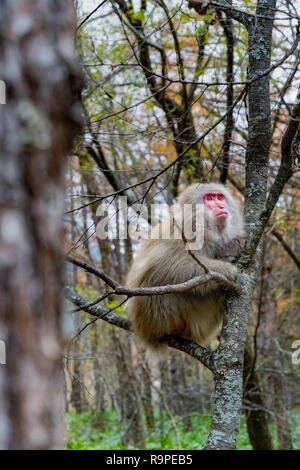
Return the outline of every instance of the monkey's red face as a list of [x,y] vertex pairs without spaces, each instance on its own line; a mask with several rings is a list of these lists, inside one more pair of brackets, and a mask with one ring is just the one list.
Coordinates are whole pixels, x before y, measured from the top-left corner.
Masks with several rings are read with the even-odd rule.
[[215,215],[218,219],[226,219],[228,216],[228,205],[224,195],[221,193],[206,193],[203,197],[203,201],[204,205],[208,207],[211,211],[212,210]]

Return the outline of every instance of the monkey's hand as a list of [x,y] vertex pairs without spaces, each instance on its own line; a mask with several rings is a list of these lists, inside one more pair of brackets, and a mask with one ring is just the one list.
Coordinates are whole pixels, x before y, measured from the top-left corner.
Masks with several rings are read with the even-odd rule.
[[229,280],[234,281],[237,279],[238,272],[236,267],[232,264],[231,263],[219,260],[213,259],[200,258],[201,262],[206,266],[209,271],[216,272],[228,278]]
[[238,273],[237,268],[232,264],[228,262],[224,262],[219,260],[211,260],[209,264],[207,266],[210,271],[213,271],[218,273],[226,277],[231,281],[235,281],[237,279]]
[[[237,268],[233,264],[210,258],[198,257],[198,259],[201,263],[203,265],[212,273],[214,272],[222,275],[232,282],[236,281],[238,274]],[[220,288],[220,283],[214,280],[211,280],[204,285],[200,285],[196,287],[193,291],[199,293],[203,295]],[[195,275],[203,274],[203,270],[198,266]]]
[[236,281],[238,274],[237,267],[230,263],[225,263],[223,264],[227,266],[225,268],[225,272],[224,274],[228,279],[232,281]]

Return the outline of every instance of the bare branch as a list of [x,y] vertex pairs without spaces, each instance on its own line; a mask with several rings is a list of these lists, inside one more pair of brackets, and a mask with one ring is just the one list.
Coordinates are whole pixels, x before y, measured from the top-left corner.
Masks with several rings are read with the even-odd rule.
[[195,287],[209,282],[214,281],[233,291],[237,291],[237,287],[235,283],[229,280],[224,276],[218,273],[211,271],[207,274],[204,274],[178,284],[161,286],[130,288],[128,288],[120,285],[104,272],[93,267],[88,264],[70,256],[66,256],[66,260],[72,264],[80,267],[102,279],[105,282],[114,289],[110,294],[125,295],[129,297],[135,296],[154,295],[161,295],[181,293],[185,292]]
[[79,267],[103,280],[106,284],[113,288],[117,288],[121,286],[109,276],[102,271],[90,265],[89,264],[74,258],[74,257],[68,255],[67,257],[66,255],[66,260],[72,264]]
[[253,19],[254,19],[254,15],[247,13],[233,7],[229,1],[225,0],[212,1],[206,0],[189,0],[189,8],[193,8],[200,14],[204,14],[208,8],[213,8],[217,10],[225,11],[231,18],[241,23],[245,26],[248,27]]
[[[65,297],[75,305],[82,308],[86,312],[115,326],[132,332],[132,325],[130,320],[103,307],[99,306],[85,307],[88,302],[88,300],[77,293],[70,287],[66,286],[64,289]],[[212,352],[192,341],[173,335],[171,335],[165,338],[169,346],[182,351],[188,354],[196,359],[212,371],[214,368],[212,358]]]
[[[283,238],[281,234],[275,229],[273,228],[271,231],[272,235],[274,235],[281,244],[284,249],[295,263],[298,268],[300,269],[300,260],[288,244]],[[229,174],[228,177],[229,180],[232,184],[240,193],[244,195],[245,193],[245,189],[233,176]]]
[[93,16],[106,2],[108,0],[103,0],[99,5],[86,16],[78,26],[77,29],[77,31]]
[[271,232],[277,239],[281,244],[284,249],[289,255],[293,260],[300,271],[300,260],[296,255],[292,249],[290,247],[285,241],[282,236],[277,230],[273,229]]
[[292,175],[293,171],[295,153],[293,151],[293,143],[299,129],[300,117],[300,89],[299,87],[296,103],[293,110],[292,115],[285,133],[282,139],[281,148],[282,155],[281,162],[277,175],[269,193],[264,209],[261,213],[246,244],[242,256],[241,265],[247,265],[256,249],[257,246],[268,221],[286,183]]
[[66,212],[68,214],[75,212],[84,208],[90,205],[101,201],[111,196],[115,196],[124,192],[130,189],[136,188],[138,186],[151,182],[149,187],[147,193],[155,183],[160,176],[165,173],[171,168],[182,161],[187,152],[193,148],[197,144],[201,141],[226,118],[228,114],[236,105],[240,102],[247,90],[247,86],[245,86],[240,93],[232,105],[209,129],[205,131],[190,144],[180,153],[176,159],[172,161],[155,175],[116,191],[105,196],[101,196],[87,203]]

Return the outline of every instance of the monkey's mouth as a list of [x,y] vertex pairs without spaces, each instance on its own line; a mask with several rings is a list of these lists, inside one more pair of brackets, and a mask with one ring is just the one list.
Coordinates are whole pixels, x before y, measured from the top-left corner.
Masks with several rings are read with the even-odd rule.
[[227,218],[228,214],[228,212],[226,211],[221,211],[223,212],[218,212],[220,213],[216,214],[217,218],[223,219]]

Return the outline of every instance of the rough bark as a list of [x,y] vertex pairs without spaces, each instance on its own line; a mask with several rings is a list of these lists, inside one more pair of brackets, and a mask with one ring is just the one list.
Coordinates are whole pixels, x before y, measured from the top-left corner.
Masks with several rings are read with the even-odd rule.
[[230,295],[227,299],[227,305],[223,323],[223,327],[219,346],[213,354],[213,370],[215,382],[214,412],[209,435],[204,449],[209,450],[224,450],[235,449],[240,425],[240,416],[242,404],[244,343],[247,332],[247,322],[249,306],[252,299],[253,283],[250,278],[240,274],[238,282],[241,291],[240,295]]
[[[249,123],[246,156],[246,180],[245,203],[245,214],[249,229],[256,220],[257,215],[264,206],[267,193],[267,178],[271,133],[270,93],[269,74],[251,84],[248,94],[249,112]],[[248,30],[248,44],[249,56],[248,77],[249,81],[270,67],[273,23],[274,13],[276,6],[276,0],[259,0],[257,3],[256,15],[262,15],[260,19],[251,23]],[[261,18],[264,17],[270,17],[270,19]]]
[[74,46],[75,18],[72,1],[39,2],[35,0],[2,0],[0,23],[0,52],[1,78],[5,81],[7,90],[7,104],[1,107],[0,122],[0,197],[1,201],[0,218],[0,297],[0,335],[7,347],[7,364],[0,369],[0,449],[50,449],[62,447],[63,378],[61,357],[64,343],[60,305],[60,291],[62,283],[62,212],[64,165],[65,157],[71,150],[72,139],[79,128],[80,118],[80,109],[77,98],[82,82]]

